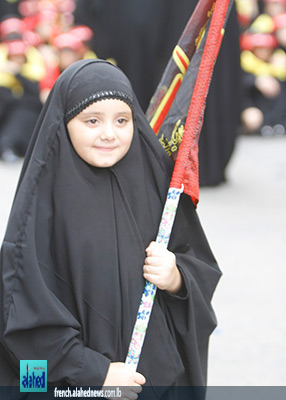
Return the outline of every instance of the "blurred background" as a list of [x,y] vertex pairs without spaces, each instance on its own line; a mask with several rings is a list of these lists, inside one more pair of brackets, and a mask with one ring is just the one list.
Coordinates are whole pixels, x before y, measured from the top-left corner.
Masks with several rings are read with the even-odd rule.
[[[286,293],[285,289],[286,267],[286,70],[286,0],[236,0],[229,18],[221,50],[216,64],[207,102],[204,124],[199,142],[200,180],[201,191],[198,212],[207,236],[223,272],[223,276],[213,299],[219,323],[211,338],[209,365],[209,386],[285,386],[286,380],[286,324],[285,319]],[[23,159],[37,119],[53,85],[60,73],[74,61],[85,58],[101,58],[106,59],[122,68],[130,79],[143,109],[146,109],[175,46],[198,0],[0,0],[0,240],[2,241]]]

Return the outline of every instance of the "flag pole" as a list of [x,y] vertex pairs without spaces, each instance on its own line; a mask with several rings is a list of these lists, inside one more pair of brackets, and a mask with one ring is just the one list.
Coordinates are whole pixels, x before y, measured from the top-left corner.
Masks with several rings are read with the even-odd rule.
[[[215,6],[197,78],[188,112],[182,141],[179,150],[165,204],[156,240],[156,242],[167,248],[181,193],[184,192],[192,197],[193,202],[196,206],[199,197],[197,152],[198,138],[202,125],[206,99],[215,62],[219,51],[224,32],[223,28],[231,0],[216,0]],[[144,291],[142,295],[136,321],[134,327],[125,363],[132,370],[136,371],[139,362],[150,317],[155,298],[157,287],[146,280]],[[191,171],[191,177],[186,176],[186,165],[190,163]]]
[[[156,294],[157,289],[156,285],[146,281],[144,291],[142,295],[137,315],[137,319],[134,327],[128,352],[125,363],[131,368],[129,369],[136,371],[144,341],[146,332],[150,317]],[[170,187],[168,191],[167,197],[162,215],[158,233],[156,238],[156,242],[166,248],[167,248],[173,225],[180,197],[180,196],[183,191],[183,184],[180,189]]]

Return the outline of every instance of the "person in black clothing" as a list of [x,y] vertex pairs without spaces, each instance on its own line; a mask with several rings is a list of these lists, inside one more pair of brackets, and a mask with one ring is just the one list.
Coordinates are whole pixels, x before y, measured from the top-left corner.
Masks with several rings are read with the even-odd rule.
[[[176,394],[180,387],[205,387],[207,376],[207,359],[209,335],[217,324],[211,304],[211,298],[221,274],[206,239],[190,196],[182,194],[168,250],[153,242],[156,236],[173,168],[173,164],[158,142],[137,100],[130,83],[121,70],[106,61],[98,60],[77,61],[60,75],[43,108],[26,155],[1,252],[0,349],[5,358],[0,356],[0,377],[2,385],[19,384],[19,359],[47,359],[49,385],[88,386],[130,386],[125,396],[134,399],[143,386],[142,396],[149,400],[158,398],[171,400],[182,399]],[[137,373],[131,372],[124,363],[146,278],[158,288]]]
[[26,57],[27,45],[21,40],[14,40],[6,43],[8,56],[6,61],[1,65],[1,73],[4,81],[8,84],[0,87],[0,101],[1,105],[0,126],[0,157],[5,161],[13,161],[20,157],[24,157],[35,124],[41,110],[42,104],[39,97],[39,93],[38,82],[33,80],[26,76],[22,69],[26,62]]
[[33,67],[28,55],[31,48],[23,38],[25,26],[21,18],[12,15],[5,18],[0,25],[0,55],[1,59],[0,72],[0,102],[1,106],[0,119],[0,157],[5,161],[13,161],[24,156],[36,121],[41,110],[42,104],[39,97],[39,90]]
[[0,20],[8,15],[11,15],[20,16],[20,14],[18,9],[19,3],[22,1],[20,0],[15,0],[12,2],[8,0],[0,0]]

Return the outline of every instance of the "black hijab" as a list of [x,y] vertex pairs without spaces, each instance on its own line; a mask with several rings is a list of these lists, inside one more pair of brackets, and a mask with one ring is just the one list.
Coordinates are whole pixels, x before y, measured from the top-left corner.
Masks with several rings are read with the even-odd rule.
[[[16,372],[21,359],[48,359],[48,381],[52,384],[85,385],[102,386],[110,362],[125,360],[144,284],[142,272],[146,247],[156,236],[172,170],[172,163],[162,149],[139,106],[128,79],[116,66],[100,60],[78,61],[64,71],[56,83],[44,107],[36,127],[25,159],[1,252],[2,306],[1,341],[5,353]],[[191,200],[183,194],[169,248],[176,253],[178,266],[184,279],[184,292],[176,296],[158,291],[138,369],[147,379],[147,385],[167,387],[173,385],[204,385],[206,381],[206,363],[208,338],[215,325],[215,317],[209,303],[220,274],[202,230]],[[123,100],[132,108],[135,128],[132,143],[127,155],[112,168],[95,168],[83,161],[74,150],[69,139],[66,122],[92,102],[111,97]]]

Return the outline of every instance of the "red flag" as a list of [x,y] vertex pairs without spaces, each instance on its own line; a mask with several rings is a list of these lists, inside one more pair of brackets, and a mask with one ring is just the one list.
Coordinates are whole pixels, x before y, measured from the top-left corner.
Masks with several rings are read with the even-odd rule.
[[205,27],[212,13],[214,6],[215,0],[200,0],[197,5],[190,18],[177,44],[174,49],[171,57],[166,67],[159,84],[150,102],[146,115],[155,133],[158,134],[162,124],[169,110],[181,84],[183,80],[191,59],[197,48],[203,35]]
[[[175,49],[159,85],[147,111],[147,115],[153,128],[158,136],[161,144],[176,163],[170,187],[180,188],[184,183],[184,192],[190,195],[195,205],[198,204],[199,195],[198,141],[203,121],[206,99],[214,66],[220,47],[228,14],[234,0],[218,0],[214,2],[207,0],[204,2],[200,1],[186,27]],[[185,71],[182,70],[186,65],[188,56],[179,45],[183,37],[185,42],[184,49],[188,49],[186,44],[188,39],[196,44],[194,53]],[[187,28],[195,13],[200,16],[200,20],[203,25],[199,30],[198,26],[195,31],[198,35],[194,39],[194,31],[188,32]],[[171,83],[156,109],[154,111],[154,103],[158,102],[164,83],[170,79]],[[175,64],[182,71],[180,76],[170,66]]]

